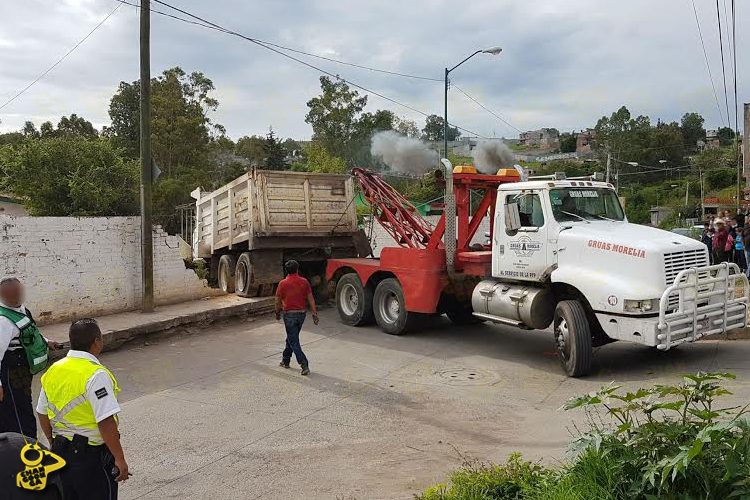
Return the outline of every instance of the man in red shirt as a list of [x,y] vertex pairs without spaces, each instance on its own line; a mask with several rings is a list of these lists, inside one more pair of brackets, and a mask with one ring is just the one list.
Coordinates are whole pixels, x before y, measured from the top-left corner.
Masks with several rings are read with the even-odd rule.
[[298,262],[294,260],[288,260],[285,265],[287,276],[279,283],[276,294],[276,320],[281,319],[282,313],[286,331],[286,346],[283,352],[280,367],[289,368],[292,354],[293,352],[302,369],[301,374],[307,376],[310,372],[307,359],[301,348],[299,337],[301,329],[306,317],[307,305],[309,303],[314,323],[318,325],[319,319],[311,287],[307,279],[298,274],[299,266]]

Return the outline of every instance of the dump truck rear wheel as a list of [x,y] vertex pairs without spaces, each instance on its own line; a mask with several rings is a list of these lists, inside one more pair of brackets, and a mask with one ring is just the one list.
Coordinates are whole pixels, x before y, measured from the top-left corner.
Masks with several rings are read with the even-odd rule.
[[554,332],[557,351],[562,367],[569,376],[576,377],[587,375],[591,370],[593,353],[591,329],[586,316],[586,312],[582,304],[576,300],[565,300],[557,304],[554,315]]
[[372,321],[373,315],[373,293],[369,287],[364,287],[356,273],[349,273],[344,275],[338,280],[335,297],[338,313],[343,323],[353,326],[358,326],[366,324]]
[[405,301],[402,287],[396,278],[388,278],[381,281],[376,287],[373,298],[373,311],[376,322],[384,332],[394,335],[400,335],[407,332],[409,324],[409,313],[405,306]]
[[235,287],[237,295],[243,297],[252,297],[257,295],[257,287],[253,282],[253,267],[251,261],[249,252],[243,252],[237,261],[235,276]]
[[233,293],[235,290],[235,278],[236,260],[235,256],[228,254],[220,256],[218,268],[218,283],[221,290],[226,293]]

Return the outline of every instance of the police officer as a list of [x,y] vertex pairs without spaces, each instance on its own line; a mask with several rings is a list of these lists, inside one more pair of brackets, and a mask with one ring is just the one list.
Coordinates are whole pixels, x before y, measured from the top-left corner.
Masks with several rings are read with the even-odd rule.
[[66,499],[79,500],[117,499],[117,483],[128,479],[128,468],[120,441],[117,416],[121,410],[116,397],[120,390],[113,373],[98,362],[97,356],[102,352],[103,340],[98,324],[92,318],[75,321],[70,327],[69,336],[71,348],[66,357],[53,364],[41,378],[42,387],[37,407],[40,425],[51,444],[51,450],[67,461],[67,465],[60,472]]
[[46,364],[47,348],[59,348],[62,344],[44,339],[39,332],[31,314],[24,304],[24,287],[16,277],[0,278],[0,432],[17,432],[35,439],[37,434],[36,420],[34,416],[31,393],[32,375],[26,350],[21,341],[21,329],[26,333],[25,338],[30,339],[38,338],[40,344],[35,346],[42,349],[31,357],[39,362],[34,371],[40,371]]

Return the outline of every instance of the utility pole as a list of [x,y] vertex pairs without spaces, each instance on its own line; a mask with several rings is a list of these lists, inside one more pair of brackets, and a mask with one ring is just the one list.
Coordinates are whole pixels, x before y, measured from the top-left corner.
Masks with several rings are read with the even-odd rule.
[[703,180],[702,169],[699,169],[699,174],[701,195],[701,220],[705,222],[705,206],[704,201],[705,203],[704,192],[704,184]]
[[154,308],[153,265],[152,220],[152,165],[150,131],[151,114],[150,109],[150,0],[141,0],[140,5],[140,140],[141,166],[141,247],[142,279],[142,312],[152,312]]
[[610,182],[610,178],[611,158],[611,153],[608,149],[607,153],[606,174],[606,182],[608,183]]

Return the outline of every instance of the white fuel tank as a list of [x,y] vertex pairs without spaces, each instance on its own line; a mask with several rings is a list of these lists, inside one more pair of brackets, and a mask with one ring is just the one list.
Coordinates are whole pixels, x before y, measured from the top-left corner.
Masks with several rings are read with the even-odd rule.
[[476,285],[472,294],[472,302],[473,312],[519,322],[528,327],[535,329],[545,329],[550,325],[553,319],[555,304],[554,296],[549,289],[507,283],[496,280],[491,279],[482,281]]

